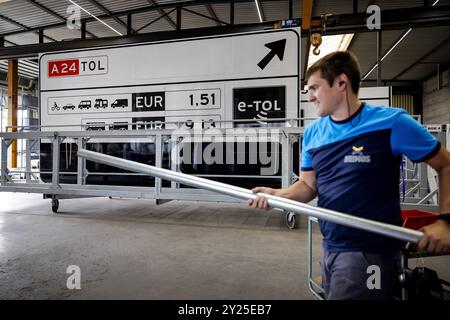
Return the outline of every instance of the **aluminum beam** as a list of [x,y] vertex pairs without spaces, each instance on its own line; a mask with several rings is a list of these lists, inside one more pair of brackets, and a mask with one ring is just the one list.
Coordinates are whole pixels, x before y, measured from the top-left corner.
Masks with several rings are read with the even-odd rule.
[[268,203],[271,207],[314,217],[323,220],[379,234],[401,240],[416,243],[423,237],[423,233],[419,231],[379,222],[366,219],[335,211],[316,207],[288,199],[271,195],[260,193],[256,194],[247,189],[189,175],[131,161],[87,150],[83,149],[78,151],[78,156],[82,158],[131,171],[136,172],[145,173],[163,179],[168,180],[198,188],[204,189],[243,200],[255,199],[258,196],[264,196],[268,198]]

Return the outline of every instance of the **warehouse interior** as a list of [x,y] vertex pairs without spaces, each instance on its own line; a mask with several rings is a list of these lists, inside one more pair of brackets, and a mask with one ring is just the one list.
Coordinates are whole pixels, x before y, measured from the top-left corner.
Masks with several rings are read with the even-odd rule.
[[[308,102],[304,74],[313,63],[329,52],[350,50],[358,59],[361,71],[361,96],[405,110],[423,125],[450,151],[450,0],[176,0],[0,0],[0,126],[1,156],[0,205],[0,300],[124,299],[129,300],[321,300],[320,265],[322,250],[322,237],[316,218],[276,209],[265,211],[248,207],[245,201],[156,178],[92,162],[77,156],[77,151],[85,148],[102,153],[114,148],[141,147],[142,141],[152,141],[148,157],[127,156],[124,150],[122,158],[178,171],[249,189],[263,184],[285,188],[298,179],[300,146],[305,126],[316,117]],[[151,127],[125,117],[125,105],[120,106],[120,95],[125,92],[119,79],[110,86],[111,97],[102,108],[100,96],[110,83],[89,82],[89,75],[74,83],[66,77],[48,80],[47,61],[67,59],[69,53],[81,53],[88,57],[117,49],[130,53],[121,72],[125,80],[129,64],[138,74],[138,50],[146,44],[177,45],[182,50],[199,39],[236,39],[231,35],[277,34],[296,27],[297,47],[287,47],[298,51],[297,70],[282,76],[264,69],[264,86],[279,86],[286,79],[286,107],[295,110],[271,121],[283,130],[279,149],[270,150],[280,158],[274,177],[256,176],[260,168],[250,165],[238,172],[231,166],[202,165],[198,167],[170,167],[169,132],[189,117],[187,111],[169,110],[170,92],[181,92],[203,81],[168,82],[151,90],[165,91],[165,113]],[[405,160],[399,183],[402,210],[416,210],[434,214],[439,213],[439,184],[436,173],[426,166]],[[203,117],[215,123],[214,128],[236,123],[249,124],[245,116],[235,121],[236,110],[225,110],[237,93],[218,80],[199,88],[212,96],[219,92],[222,111],[201,111],[194,116],[205,130]],[[408,268],[425,267],[435,271],[442,281],[442,290],[450,296],[450,257],[449,253],[440,255],[410,254]],[[112,111],[126,129],[116,128],[99,114],[78,120],[76,129],[68,118],[104,108]],[[85,88],[97,90],[85,111],[82,102],[66,103],[69,95],[82,97]],[[166,54],[187,62],[173,63],[173,67],[200,64],[202,58],[180,54],[175,50]],[[206,47],[204,64],[220,63],[212,46]],[[248,75],[232,81],[244,88],[255,83]],[[381,17],[380,27],[369,27],[369,18]],[[150,54],[143,59],[154,67],[161,63]],[[139,80],[132,86],[133,98],[139,87],[148,88]],[[109,72],[116,72],[110,56],[106,64]],[[267,64],[271,69],[278,60],[274,53]],[[243,42],[242,56],[252,49]],[[68,115],[60,124],[57,111]],[[115,145],[103,142],[113,138],[119,141]],[[195,129],[196,125],[185,124],[184,129]],[[189,77],[181,69],[179,79]],[[162,74],[171,65],[161,65]],[[191,95],[190,100],[193,106],[197,98]],[[223,65],[228,57],[223,51]],[[233,48],[228,55],[235,58]],[[63,134],[70,129],[73,136]],[[318,206],[314,199],[309,205]]]

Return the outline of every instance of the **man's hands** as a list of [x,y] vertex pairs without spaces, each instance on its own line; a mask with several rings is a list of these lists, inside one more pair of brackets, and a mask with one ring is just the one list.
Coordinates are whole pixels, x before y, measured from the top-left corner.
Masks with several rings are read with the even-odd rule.
[[[299,180],[287,188],[275,189],[267,187],[256,187],[251,190],[254,193],[264,193],[269,195],[273,195],[305,203],[309,202],[315,198],[317,194],[316,190],[317,188],[316,184],[316,180],[314,171],[306,171],[300,173],[300,177]],[[258,196],[255,200],[250,200],[247,202],[249,206],[260,209],[269,210],[271,209],[268,203],[268,199],[262,195],[262,197]]]
[[[262,209],[266,210],[270,210],[271,208],[268,204],[268,200],[266,197],[262,196],[256,196],[258,197],[254,200],[249,200],[247,201],[248,205],[254,208]],[[251,190],[254,193],[265,193],[271,195],[277,195],[277,193],[278,189],[275,189],[267,187],[256,187]]]
[[432,253],[444,253],[450,251],[450,225],[446,222],[442,220],[437,220],[436,222],[421,229],[424,233],[423,237],[418,244],[418,251],[426,251]]

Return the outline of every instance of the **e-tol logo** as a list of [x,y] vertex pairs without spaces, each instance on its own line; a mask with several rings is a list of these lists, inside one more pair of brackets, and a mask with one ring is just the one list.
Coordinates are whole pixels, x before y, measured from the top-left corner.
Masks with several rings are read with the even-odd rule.
[[286,113],[285,102],[285,86],[279,87],[246,88],[238,88],[234,89],[234,119],[252,119],[261,124],[266,124],[268,119],[285,118]]

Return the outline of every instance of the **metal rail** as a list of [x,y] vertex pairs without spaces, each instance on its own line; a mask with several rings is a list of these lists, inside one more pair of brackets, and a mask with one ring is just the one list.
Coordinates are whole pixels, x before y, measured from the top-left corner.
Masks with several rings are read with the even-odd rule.
[[131,161],[83,149],[78,150],[78,156],[93,161],[135,172],[145,173],[159,178],[194,187],[213,191],[243,200],[255,199],[258,196],[264,196],[268,198],[268,204],[272,207],[310,216],[323,220],[379,234],[401,240],[416,243],[422,238],[423,233],[419,231],[379,222],[370,220],[331,210],[312,206],[285,198],[260,193],[256,194],[247,189],[194,176]]

